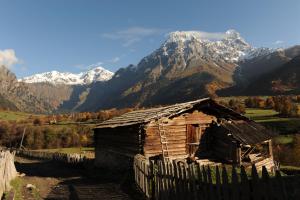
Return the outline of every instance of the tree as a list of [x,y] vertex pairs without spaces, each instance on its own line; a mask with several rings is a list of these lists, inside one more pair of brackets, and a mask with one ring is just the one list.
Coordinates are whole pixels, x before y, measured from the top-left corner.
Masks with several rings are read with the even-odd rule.
[[269,109],[273,109],[275,107],[275,103],[273,99],[274,98],[268,97],[265,102],[265,108]]
[[33,122],[33,125],[40,125],[38,126],[42,125],[42,120],[39,118],[35,118]]
[[245,106],[241,101],[233,99],[229,99],[231,100],[228,102],[229,109],[230,108],[235,111],[239,113],[244,114],[245,112]]

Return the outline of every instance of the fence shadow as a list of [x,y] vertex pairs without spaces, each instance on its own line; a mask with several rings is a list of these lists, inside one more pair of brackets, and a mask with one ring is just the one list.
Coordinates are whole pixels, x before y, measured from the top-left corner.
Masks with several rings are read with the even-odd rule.
[[80,169],[73,168],[63,163],[55,162],[46,160],[42,160],[36,161],[37,160],[32,160],[32,162],[25,162],[27,163],[15,161],[15,165],[18,172],[21,173],[25,173],[27,177],[28,176],[50,177],[57,178],[67,178],[72,177],[81,176],[81,172]]

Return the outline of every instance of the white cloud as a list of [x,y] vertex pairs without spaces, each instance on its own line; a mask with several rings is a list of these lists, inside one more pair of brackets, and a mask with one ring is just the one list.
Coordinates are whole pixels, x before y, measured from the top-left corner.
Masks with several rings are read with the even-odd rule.
[[0,50],[0,65],[3,65],[7,67],[7,68],[11,68],[14,64],[18,63],[19,59],[17,58],[14,50],[12,49],[6,49],[4,50]]
[[83,70],[84,71],[92,69],[99,66],[103,65],[103,62],[98,62],[90,65],[78,64],[73,67],[75,67],[80,70]]
[[26,66],[22,66],[21,65],[20,70],[24,72],[28,70],[28,67]]
[[285,41],[278,40],[273,43],[276,45],[283,44],[284,42]]
[[102,34],[102,37],[109,39],[116,40],[120,40],[124,43],[121,44],[126,47],[130,46],[138,42],[143,38],[164,33],[167,30],[155,28],[134,27],[131,27],[129,28],[124,30],[120,30],[112,33],[106,33]]
[[111,59],[110,62],[114,63],[118,63],[116,62],[120,61],[120,57],[115,57]]

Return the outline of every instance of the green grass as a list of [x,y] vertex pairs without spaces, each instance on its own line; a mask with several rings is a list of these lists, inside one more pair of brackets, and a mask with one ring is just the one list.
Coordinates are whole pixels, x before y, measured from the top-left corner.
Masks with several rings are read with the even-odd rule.
[[300,118],[286,118],[278,116],[278,112],[275,111],[270,109],[256,109],[248,108],[247,107],[245,116],[265,126],[282,134],[286,134],[299,132],[300,130]]
[[15,121],[28,119],[31,114],[27,113],[20,112],[6,111],[0,111],[0,120],[5,121]]
[[[239,100],[239,101],[243,101],[248,98],[252,96],[228,96],[226,97],[219,97],[215,100],[219,101],[223,101],[228,102],[232,99]],[[264,99],[268,98],[270,96],[259,96],[259,98]]]
[[23,180],[21,179],[23,178],[18,177],[16,178],[15,179],[11,181],[11,185],[15,195],[14,198],[16,200],[21,200],[23,199],[22,194],[22,188],[24,185],[25,184]]
[[281,135],[277,136],[273,139],[275,144],[279,144],[283,145],[292,144],[294,141],[294,136],[292,135]]
[[246,111],[245,116],[251,119],[257,121],[272,120],[276,119],[274,120],[282,119],[277,116],[278,114],[279,113],[274,110],[270,109],[261,109],[247,108]]
[[81,147],[83,148],[77,147],[73,147],[71,148],[66,148],[50,149],[46,149],[36,150],[39,151],[56,152],[63,153],[71,154],[72,153],[79,153],[90,152],[94,152],[94,147]]
[[[14,195],[14,200],[23,200],[24,198],[23,193],[22,195],[23,191],[23,188],[27,186],[26,185],[27,183],[20,177],[18,177],[13,180],[12,180],[10,184],[11,184],[12,188],[13,191],[15,196]],[[32,190],[32,194],[34,198],[35,199],[37,200],[42,199],[37,188],[35,188]]]

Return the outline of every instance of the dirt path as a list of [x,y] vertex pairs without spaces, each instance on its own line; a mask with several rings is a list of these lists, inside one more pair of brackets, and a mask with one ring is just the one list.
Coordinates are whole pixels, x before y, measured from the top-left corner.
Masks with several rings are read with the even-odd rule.
[[[94,178],[85,175],[83,170],[57,163],[47,161],[33,160],[17,157],[15,161],[17,172],[26,174],[24,177],[20,177],[15,187],[18,187],[17,195],[16,199],[24,199],[28,200],[35,199],[61,200],[70,199],[90,200],[103,199],[103,200],[110,199],[141,199],[134,194],[134,191],[130,191],[127,183],[123,184],[125,179],[118,174],[118,175],[98,171],[94,172]],[[30,189],[26,188],[27,184],[33,184],[36,188]],[[121,185],[127,185],[125,187]]]

